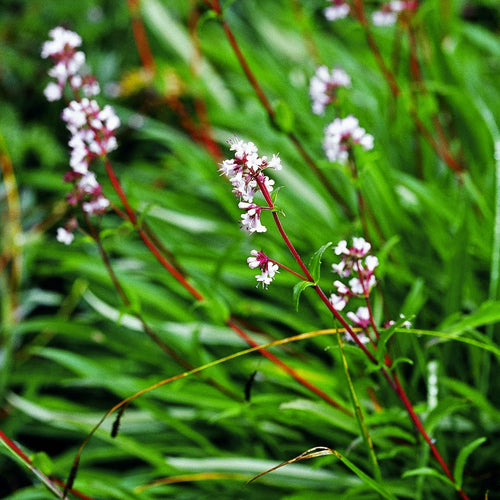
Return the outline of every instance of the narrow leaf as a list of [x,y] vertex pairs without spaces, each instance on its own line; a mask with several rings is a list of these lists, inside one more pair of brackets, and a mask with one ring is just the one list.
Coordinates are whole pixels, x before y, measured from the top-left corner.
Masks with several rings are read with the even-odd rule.
[[321,259],[324,253],[332,244],[332,242],[328,242],[316,251],[313,255],[310,260],[309,267],[311,274],[316,282],[319,280],[320,276]]
[[298,312],[298,308],[300,296],[305,289],[312,286],[315,286],[315,283],[308,281],[300,281],[294,286],[293,293],[293,302],[295,306],[295,308]]
[[480,437],[470,443],[461,450],[457,458],[456,463],[454,469],[454,477],[457,487],[460,488],[462,487],[463,475],[464,466],[468,456],[474,452],[476,448],[483,444],[487,439],[486,437]]

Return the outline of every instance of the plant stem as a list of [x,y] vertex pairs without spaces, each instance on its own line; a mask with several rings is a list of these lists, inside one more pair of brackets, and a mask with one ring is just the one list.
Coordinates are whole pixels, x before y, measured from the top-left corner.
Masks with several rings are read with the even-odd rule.
[[277,127],[285,134],[286,134],[304,160],[324,186],[332,197],[348,217],[352,216],[351,210],[341,197],[333,185],[306,150],[297,136],[291,131],[282,130],[276,123],[276,117],[275,112],[246,59],[231,29],[223,15],[219,0],[213,0],[212,8],[218,16],[221,23],[222,27],[244,73],[266,112],[272,124]]
[[[192,370],[194,367],[186,361],[163,341],[149,325],[141,314],[131,309],[132,304],[129,298],[119,280],[113,268],[108,255],[103,246],[99,233],[90,220],[87,213],[85,219],[91,235],[97,245],[99,253],[114,286],[124,304],[140,322],[144,331],[153,342],[165,353],[169,356],[179,365],[188,370]],[[213,386],[222,393],[234,400],[241,401],[241,398],[230,390],[220,384],[215,380],[207,377],[206,382]]]
[[[133,211],[108,159],[106,157],[105,164],[107,173],[113,187],[122,202],[128,218],[138,232],[143,241],[159,262],[194,298],[200,302],[204,300],[203,294],[189,284],[184,275],[173,266],[168,261],[153,242],[144,229],[137,224],[137,217]],[[329,404],[339,409],[345,413],[349,411],[325,393],[299,375],[290,367],[273,355],[262,349],[261,353],[286,372],[302,385],[307,388],[320,397]],[[225,323],[250,345],[255,346],[255,342],[229,318]]]
[[[384,362],[387,368],[381,366],[380,371],[391,387],[396,393],[402,402],[415,426],[429,446],[434,456],[449,479],[456,484],[454,479],[448,467],[423,426],[404,390],[395,371],[389,371],[392,366],[392,361],[387,353]],[[353,329],[333,306],[319,285],[315,284],[314,288],[319,297],[343,327],[351,336],[371,362],[376,365],[380,364],[375,357],[366,347],[361,341]],[[308,281],[314,283],[314,280],[305,264],[288,237],[282,225],[277,212],[273,211],[272,214],[278,230],[283,240],[288,248],[303,271]],[[263,195],[270,208],[273,209],[274,205],[269,192],[263,181],[256,175],[256,180]],[[378,338],[379,334],[377,329],[374,324],[371,308],[369,305],[369,311],[372,325]],[[468,500],[468,498],[461,488],[457,487],[457,491],[464,500]]]

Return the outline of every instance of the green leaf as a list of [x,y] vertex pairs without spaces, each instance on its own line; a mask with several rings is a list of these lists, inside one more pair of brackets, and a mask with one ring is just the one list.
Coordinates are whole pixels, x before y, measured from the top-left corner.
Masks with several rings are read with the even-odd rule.
[[457,458],[454,469],[454,477],[457,487],[460,488],[462,487],[463,475],[464,466],[468,456],[474,452],[476,448],[483,444],[487,439],[486,437],[480,437],[470,443],[461,450]]
[[298,312],[298,308],[300,296],[305,289],[312,286],[315,286],[315,283],[308,281],[300,281],[294,286],[293,291],[293,302],[295,306],[295,308]]
[[458,333],[492,323],[499,322],[500,320],[500,301],[487,301],[481,305],[481,307],[475,312],[463,317],[453,325],[447,325],[446,330],[452,333]]
[[44,452],[38,452],[33,455],[32,460],[32,465],[38,469],[44,474],[48,476],[52,475],[54,471],[54,466],[52,461],[50,457]]
[[321,259],[324,253],[332,244],[332,242],[328,242],[315,252],[311,258],[309,264],[309,269],[311,274],[316,282],[318,281],[320,277]]
[[275,112],[273,121],[275,126],[280,130],[284,132],[288,133],[293,131],[294,121],[294,117],[293,112],[289,105],[285,101],[279,100],[274,107],[274,112]]
[[435,470],[429,467],[423,467],[415,469],[403,473],[402,477],[404,478],[414,476],[422,476],[420,475],[428,476],[432,476],[437,478],[456,489],[456,486],[449,478]]
[[391,500],[396,500],[396,497],[381,484],[373,479],[365,473],[349,460],[337,451],[332,449],[333,454],[340,460],[366,484],[376,491],[384,498]]

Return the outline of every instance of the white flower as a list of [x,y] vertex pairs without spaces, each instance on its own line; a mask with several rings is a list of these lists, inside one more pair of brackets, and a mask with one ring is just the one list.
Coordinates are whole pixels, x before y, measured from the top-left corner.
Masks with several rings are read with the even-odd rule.
[[340,296],[335,294],[331,294],[329,301],[332,305],[334,309],[338,311],[342,311],[346,305],[347,304],[347,300],[345,296]]
[[311,78],[309,92],[312,102],[312,106],[314,114],[323,114],[326,106],[335,99],[335,92],[338,87],[349,87],[352,81],[345,71],[340,68],[334,68],[330,72],[326,66],[321,66],[317,68],[315,75]]
[[347,17],[350,11],[350,6],[341,0],[333,0],[333,5],[326,8],[324,11],[325,18],[330,21],[333,21]]
[[328,159],[333,162],[345,163],[348,158],[353,144],[360,144],[365,150],[369,150],[373,149],[373,137],[365,132],[363,128],[359,127],[359,122],[354,116],[350,115],[343,119],[337,118],[325,128],[325,135],[323,143],[323,148]]
[[353,250],[351,253],[358,257],[363,257],[369,252],[371,248],[371,244],[368,242],[362,237],[353,237]]
[[57,237],[56,235],[57,241],[58,241],[67,245],[69,245],[73,242],[74,238],[74,234],[71,232],[60,226],[57,230]]
[[363,295],[364,293],[363,287],[361,281],[357,278],[352,278],[349,282],[350,289],[353,294],[358,295]]
[[370,316],[369,309],[364,306],[359,307],[356,313],[350,312],[347,313],[347,316],[353,323],[361,328],[367,328],[370,323]]
[[257,232],[259,233],[268,231],[267,228],[261,223],[260,219],[260,215],[262,208],[252,203],[240,202],[238,205],[239,208],[247,211],[241,215],[241,227],[250,233]]
[[381,27],[386,26],[390,26],[395,24],[397,20],[397,15],[395,12],[387,11],[375,11],[372,15],[372,21],[375,26],[379,26]]
[[367,254],[365,261],[365,265],[368,271],[369,271],[373,272],[374,270],[379,264],[378,258],[376,256],[368,255]]
[[281,170],[282,169],[281,160],[279,156],[280,155],[273,154],[273,156],[271,160],[267,163],[267,167],[270,168],[277,170]]
[[104,213],[110,204],[109,200],[103,196],[98,196],[90,201],[82,203],[82,208],[84,212],[91,214],[100,214]]
[[82,44],[82,38],[76,33],[65,29],[61,27],[57,27],[48,32],[52,39],[44,43],[43,45],[41,54],[42,58],[46,58],[50,56],[53,56],[61,52],[67,48],[74,49]]
[[44,94],[47,100],[51,102],[54,101],[60,100],[62,97],[63,92],[62,91],[62,87],[58,84],[54,82],[49,82],[44,90]]
[[245,155],[249,156],[253,154],[257,155],[258,150],[253,142],[245,142],[242,140],[235,138],[231,143],[230,151],[235,151],[235,157],[240,160],[244,159]]
[[348,255],[349,253],[349,251],[347,247],[347,241],[345,240],[341,240],[337,245],[334,250],[336,255],[340,255],[343,254]]
[[262,271],[261,275],[256,276],[257,281],[262,284],[266,289],[273,280],[276,273],[278,273],[279,266],[273,263],[269,262],[266,269]]

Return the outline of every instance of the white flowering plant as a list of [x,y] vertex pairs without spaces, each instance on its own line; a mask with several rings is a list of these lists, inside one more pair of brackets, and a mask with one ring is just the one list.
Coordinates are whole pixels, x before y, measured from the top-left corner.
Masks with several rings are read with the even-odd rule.
[[333,0],[259,2],[255,0],[176,2],[145,0],[98,6],[86,0],[70,6],[60,2],[23,9],[8,5],[2,38],[1,113],[0,162],[2,168],[0,285],[0,449],[5,453],[0,491],[5,498],[226,498],[307,500],[311,498],[486,498],[497,490],[495,444],[498,425],[498,322],[500,318],[500,182],[499,90],[494,77],[495,55],[500,49],[495,30],[469,5],[445,6],[442,2]]

